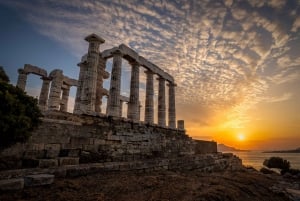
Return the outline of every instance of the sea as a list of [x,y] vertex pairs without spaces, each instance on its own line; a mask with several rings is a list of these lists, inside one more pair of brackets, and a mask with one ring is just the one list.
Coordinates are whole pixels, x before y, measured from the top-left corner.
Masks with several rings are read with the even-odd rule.
[[247,152],[230,152],[239,157],[242,161],[243,165],[247,166],[251,166],[256,169],[259,170],[263,167],[263,163],[265,159],[267,159],[271,157],[280,157],[290,162],[291,168],[298,169],[300,169],[300,153],[265,153],[262,151],[251,151]]

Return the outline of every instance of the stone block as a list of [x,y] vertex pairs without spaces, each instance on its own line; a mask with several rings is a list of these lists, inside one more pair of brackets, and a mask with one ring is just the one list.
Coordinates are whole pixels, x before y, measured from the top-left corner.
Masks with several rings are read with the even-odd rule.
[[70,165],[78,165],[79,163],[79,158],[77,157],[61,157],[57,160],[59,161],[59,166]]
[[94,144],[97,145],[105,145],[105,141],[107,140],[101,139],[94,139]]
[[58,165],[58,160],[56,159],[40,159],[39,162],[39,167],[42,168],[57,167]]
[[73,177],[86,176],[89,172],[89,166],[71,166],[73,167],[69,167],[66,171],[66,177]]
[[1,191],[16,190],[22,190],[24,187],[24,180],[23,178],[20,178],[16,179],[12,179],[0,180],[0,189]]
[[71,144],[74,145],[88,145],[90,142],[90,138],[84,137],[71,137]]
[[26,145],[26,150],[44,150],[45,148],[45,147],[44,143],[29,143],[27,144]]
[[24,181],[25,187],[36,186],[40,186],[52,184],[54,181],[54,175],[50,174],[38,174],[36,175],[28,175],[24,177]]
[[35,168],[39,166],[39,160],[37,159],[23,159],[22,162],[22,167],[25,168]]
[[29,159],[44,158],[45,156],[45,150],[28,150],[24,152],[24,158]]
[[60,153],[60,150],[56,150],[48,149],[50,150],[45,150],[45,158],[53,159],[54,158],[58,157]]

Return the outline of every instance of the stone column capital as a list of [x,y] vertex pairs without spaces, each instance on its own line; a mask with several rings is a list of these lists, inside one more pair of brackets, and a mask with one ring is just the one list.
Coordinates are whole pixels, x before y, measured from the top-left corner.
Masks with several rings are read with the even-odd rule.
[[118,49],[112,52],[113,57],[114,56],[123,56],[122,52],[120,52],[122,51]]

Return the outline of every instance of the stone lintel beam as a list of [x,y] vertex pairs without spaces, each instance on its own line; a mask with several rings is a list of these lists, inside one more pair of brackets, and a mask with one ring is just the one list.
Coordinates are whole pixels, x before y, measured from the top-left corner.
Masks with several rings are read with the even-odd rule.
[[113,56],[113,52],[114,52],[120,48],[117,47],[116,47],[109,49],[105,50],[102,52],[101,53],[102,58],[107,59],[114,57]]
[[47,71],[42,68],[28,64],[25,64],[24,66],[24,70],[26,73],[30,73],[38,75],[43,77],[47,77]]
[[65,84],[69,86],[78,86],[78,80],[70,78],[66,76],[65,75],[63,80],[64,84]]
[[142,66],[153,72],[153,73],[158,75],[164,78],[165,80],[173,83],[174,82],[174,78],[171,75],[164,71],[160,68],[143,57],[138,55],[139,54],[127,46],[123,44],[122,43],[119,47],[115,47],[111,49],[106,50],[101,53],[102,57],[108,59],[106,58],[110,58],[113,56],[112,53],[117,50],[121,51],[122,54],[124,58],[125,59],[129,61],[135,61],[137,62]]

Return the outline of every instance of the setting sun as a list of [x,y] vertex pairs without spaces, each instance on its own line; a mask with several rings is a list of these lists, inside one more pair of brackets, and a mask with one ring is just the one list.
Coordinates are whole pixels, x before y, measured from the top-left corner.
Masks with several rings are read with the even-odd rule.
[[243,133],[239,133],[237,136],[238,140],[240,141],[244,141],[245,139],[245,135]]

